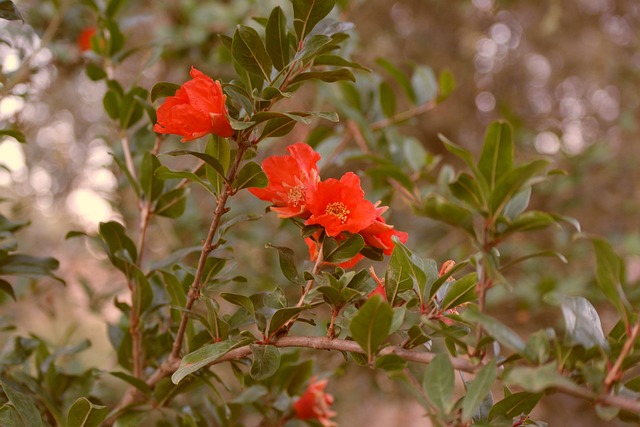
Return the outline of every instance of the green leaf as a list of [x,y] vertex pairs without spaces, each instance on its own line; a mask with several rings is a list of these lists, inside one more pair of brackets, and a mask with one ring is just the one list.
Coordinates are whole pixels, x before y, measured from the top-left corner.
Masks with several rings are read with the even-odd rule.
[[491,197],[491,204],[492,212],[496,213],[500,213],[516,194],[520,192],[523,186],[534,176],[546,168],[549,163],[547,160],[536,160],[519,166],[506,172],[498,181]]
[[184,179],[198,184],[205,188],[208,192],[215,196],[214,192],[209,185],[194,173],[189,171],[177,171],[169,169],[165,166],[162,166],[156,170],[156,176],[160,179],[166,180],[169,179]]
[[188,375],[214,362],[219,358],[233,349],[249,343],[246,338],[232,338],[225,341],[207,345],[184,356],[181,361],[179,368],[173,374],[171,379],[174,384],[177,384]]
[[69,409],[67,417],[67,427],[98,427],[109,413],[109,409],[106,406],[96,405],[92,403],[87,399],[82,397],[77,399]]
[[32,276],[38,277],[41,276],[48,276],[64,284],[64,280],[54,275],[53,270],[55,270],[59,267],[59,263],[56,259],[48,257],[34,257],[29,255],[17,254],[12,254],[0,258],[0,275],[9,275]]
[[449,202],[441,196],[435,195],[430,195],[425,199],[421,209],[422,213],[431,218],[461,229],[465,231],[472,236],[475,236],[473,225],[473,217],[471,211],[458,205]]
[[365,71],[371,71],[371,70],[357,63],[349,61],[340,56],[336,55],[328,55],[321,55],[317,56],[314,60],[314,65],[328,65],[340,67],[344,67],[358,69]]
[[486,314],[480,312],[475,309],[468,309],[462,313],[461,317],[465,322],[480,324],[488,334],[501,344],[510,349],[517,352],[522,352],[525,347],[524,341],[511,329],[498,320]]
[[[229,142],[227,138],[222,138],[217,136],[211,135],[208,139],[205,151],[206,154],[211,156],[219,162],[225,174],[227,172],[231,162],[231,151]],[[223,190],[225,179],[215,170],[210,167],[206,167],[206,175],[209,182],[216,191],[217,194],[221,194]]]
[[90,80],[95,81],[106,79],[108,75],[104,68],[96,64],[92,63],[88,63],[85,69],[86,73]]
[[294,15],[294,26],[296,34],[300,41],[304,39],[322,19],[328,15],[334,7],[336,0],[291,0],[293,5]]
[[522,414],[528,415],[538,403],[544,394],[542,393],[518,392],[510,395],[495,404],[490,411],[488,419],[490,421],[497,416],[501,415],[510,420]]
[[157,215],[169,218],[176,218],[182,215],[186,208],[188,191],[184,188],[177,188],[162,194],[158,199],[155,208],[153,212]]
[[354,75],[349,69],[345,68],[339,68],[339,69],[327,71],[310,71],[301,73],[297,75],[291,80],[291,84],[295,84],[303,81],[311,79],[315,79],[320,80],[326,82],[332,82],[343,81],[345,80],[355,82],[356,80]]
[[507,172],[512,169],[514,154],[513,129],[509,123],[501,121],[496,121],[489,126],[486,132],[482,150],[478,164],[478,168],[489,184],[491,190],[495,189],[498,180]]
[[455,376],[453,367],[447,354],[440,353],[436,355],[432,362],[427,365],[423,378],[423,388],[427,397],[434,406],[443,414],[448,414],[451,410],[453,406],[451,400],[454,389]]
[[155,102],[158,98],[170,96],[174,96],[176,92],[180,87],[180,85],[174,83],[168,82],[159,82],[154,85],[151,90],[150,94],[150,98],[151,102]]
[[550,388],[560,386],[564,388],[576,389],[581,390],[580,388],[567,378],[558,373],[556,362],[553,362],[546,365],[535,367],[516,367],[506,372],[504,379],[504,383],[511,386],[518,386],[529,392],[538,393]]
[[455,78],[452,73],[449,69],[444,69],[439,73],[438,80],[439,91],[437,99],[438,103],[442,102],[448,98],[451,93],[455,90],[456,86],[456,82]]
[[0,137],[3,136],[7,136],[11,137],[15,139],[19,142],[22,143],[26,143],[26,139],[23,133],[19,131],[15,130],[6,129],[2,129],[1,131],[0,129]]
[[279,137],[287,135],[296,125],[297,121],[289,117],[281,117],[270,120],[266,123],[259,140],[271,137]]
[[140,182],[141,188],[148,200],[154,200],[159,196],[162,191],[164,183],[155,176],[155,172],[161,165],[157,157],[148,152],[145,152],[143,158],[141,166]]
[[247,311],[253,315],[255,314],[255,310],[254,305],[250,298],[246,296],[238,294],[226,293],[221,293],[220,296],[231,303],[245,308]]
[[417,98],[410,80],[407,75],[385,59],[380,58],[376,60],[376,63],[384,69],[400,86],[405,92],[411,102],[415,104],[417,102]]
[[608,300],[613,304],[616,309],[625,319],[628,324],[629,314],[629,303],[624,293],[622,286],[625,280],[625,268],[624,263],[620,257],[616,254],[609,243],[605,240],[597,238],[591,238],[594,249],[596,258],[596,282],[599,288]]
[[268,179],[266,175],[263,171],[260,165],[255,162],[251,161],[245,164],[240,170],[234,185],[235,190],[238,191],[244,188],[253,187],[262,188],[268,186]]
[[266,49],[272,61],[275,68],[280,72],[289,62],[289,42],[287,34],[287,27],[286,16],[279,6],[273,9],[269,17],[265,30],[265,39]]
[[380,346],[388,336],[391,326],[393,315],[393,311],[390,305],[378,294],[371,298],[359,309],[357,314],[353,318],[350,325],[350,331],[353,338],[362,348],[370,362]]
[[477,297],[475,290],[477,282],[477,274],[474,272],[466,275],[460,279],[456,280],[449,288],[441,304],[441,309],[446,311],[447,310],[458,306],[467,302],[475,300]]
[[308,307],[303,306],[301,307],[287,307],[276,310],[270,320],[269,324],[268,333],[268,337],[272,337],[275,333],[279,331],[281,327],[285,325],[288,321],[298,315],[302,311],[306,310]]
[[303,62],[307,60],[316,56],[325,49],[327,45],[331,44],[332,40],[331,38],[325,35],[321,34],[314,34],[307,38],[302,48],[296,54],[293,61],[298,61]]
[[300,284],[300,277],[298,271],[296,267],[295,255],[294,251],[287,247],[283,247],[267,244],[266,247],[276,249],[279,255],[279,262],[281,270],[285,277],[291,282],[295,284]]
[[449,188],[454,197],[481,211],[487,208],[483,192],[477,180],[472,176],[467,173],[461,173],[455,181],[449,184]]
[[407,362],[401,357],[397,355],[393,354],[387,354],[376,358],[374,365],[374,369],[381,369],[388,373],[394,373],[403,371],[407,367]]
[[379,86],[379,99],[383,114],[387,117],[391,117],[395,114],[396,110],[396,99],[395,94],[392,88],[386,81],[382,81]]
[[0,19],[11,20],[19,20],[24,21],[19,11],[11,0],[2,0],[0,3]]
[[358,254],[363,249],[365,245],[363,237],[359,234],[351,234],[348,238],[342,241],[337,241],[329,237],[324,238],[322,249],[323,251],[323,260],[326,262],[337,264],[350,260]]
[[250,372],[252,378],[257,381],[261,381],[270,377],[275,374],[280,366],[281,359],[279,351],[277,347],[270,345],[255,345],[251,344],[250,347],[253,354],[253,359]]
[[11,284],[8,282],[2,279],[0,279],[0,291],[1,291],[7,294],[15,301],[17,301],[15,293]]
[[100,236],[107,246],[106,251],[113,265],[126,274],[129,275],[129,268],[124,261],[122,257],[117,257],[116,254],[120,251],[125,251],[128,255],[128,259],[135,261],[137,258],[137,251],[136,246],[132,240],[127,236],[125,228],[119,223],[114,221],[104,222],[99,224],[99,234]]
[[430,67],[420,65],[414,69],[411,80],[411,84],[416,97],[417,104],[424,104],[435,99],[438,93],[438,83],[435,75],[433,71]]
[[599,347],[604,349],[608,349],[608,344],[603,332],[599,316],[592,304],[585,297],[580,297],[562,296],[560,300],[562,304],[562,312],[565,324],[565,338],[571,344],[579,344],[588,349],[595,347]]
[[146,382],[139,378],[130,375],[123,372],[113,371],[115,372],[110,372],[111,375],[120,379],[124,381],[133,386],[145,395],[150,397],[152,393],[151,389]]
[[469,383],[466,395],[463,400],[462,410],[462,417],[463,421],[468,421],[478,410],[488,394],[491,392],[491,388],[497,376],[497,371],[496,360],[493,359],[479,370],[474,379]]
[[233,36],[232,49],[231,49],[233,57],[241,67],[251,74],[261,77],[266,81],[270,81],[272,62],[260,36],[254,28],[242,25],[238,25]]
[[396,238],[394,241],[395,245],[390,258],[385,275],[385,286],[388,300],[392,306],[395,304],[398,294],[406,290],[415,289],[419,295],[423,295],[427,284],[427,276],[424,269],[424,264],[422,260],[414,254]]
[[197,152],[188,150],[177,150],[169,152],[163,154],[174,156],[191,155],[196,157],[202,160],[216,172],[222,179],[226,179],[225,175],[225,171],[223,166],[220,161],[211,155],[204,153]]
[[17,412],[24,427],[45,427],[39,411],[32,398],[28,396],[8,385],[0,381],[0,385],[9,400]]

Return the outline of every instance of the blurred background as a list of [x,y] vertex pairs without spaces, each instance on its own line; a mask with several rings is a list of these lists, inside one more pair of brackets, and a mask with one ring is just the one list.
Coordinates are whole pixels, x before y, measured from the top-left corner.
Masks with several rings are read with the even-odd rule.
[[[502,117],[514,124],[518,160],[541,156],[553,159],[553,167],[568,172],[535,187],[531,205],[578,219],[584,231],[606,237],[626,259],[628,281],[638,284],[640,277],[640,132],[640,3],[636,0],[464,0],[342,0],[332,16],[355,24],[348,46],[352,58],[374,72],[357,72],[357,91],[386,80],[397,94],[398,112],[412,106],[378,60],[382,58],[410,75],[419,65],[429,67],[436,73],[448,68],[458,84],[446,102],[403,123],[397,131],[424,149],[424,191],[438,191],[441,174],[460,165],[444,151],[439,133],[477,154],[488,122]],[[120,150],[118,130],[103,110],[102,101],[106,88],[104,81],[94,81],[86,74],[85,65],[97,59],[77,44],[82,31],[97,25],[92,9],[77,1],[17,0],[24,22],[0,20],[0,128],[15,128],[25,133],[27,144],[0,135],[0,213],[12,219],[28,219],[33,224],[18,234],[21,252],[56,257],[62,263],[58,273],[69,283],[66,288],[50,280],[16,282],[19,304],[4,302],[1,315],[14,321],[22,331],[36,333],[57,344],[90,337],[93,343],[92,364],[115,364],[103,321],[117,322],[119,313],[110,302],[127,286],[107,264],[99,250],[83,239],[64,240],[68,230],[95,232],[99,222],[114,219],[135,224],[135,199],[114,166],[111,153]],[[289,1],[257,0],[212,1],[179,0],[161,2],[123,1],[117,16],[130,53],[111,69],[122,85],[135,84],[150,89],[157,81],[185,82],[191,65],[225,82],[235,75],[217,34],[231,34],[238,23],[248,23],[251,16],[266,16],[274,5],[290,8]],[[489,295],[491,310],[525,332],[560,323],[559,313],[542,304],[543,294],[556,289],[568,294],[585,293],[597,305],[600,297],[593,285],[593,260],[589,242],[573,239],[569,230],[557,229],[510,242],[514,249],[549,245],[568,257],[567,265],[550,258],[527,262],[511,274],[513,293],[498,287]],[[429,425],[420,408],[404,395],[388,398],[398,386],[364,368],[352,367],[341,373],[344,387],[333,390],[340,425]],[[443,225],[413,215],[400,196],[392,201],[391,221],[411,235],[407,245],[422,256],[438,260],[463,259],[472,252],[464,238]],[[305,250],[291,227],[283,227],[269,214],[260,228],[249,224],[238,227],[234,251],[253,287],[265,287],[259,272],[277,265],[277,254],[263,248],[266,241]],[[152,223],[149,242],[149,259],[162,256],[181,245],[197,245],[204,236],[213,202],[194,189],[185,215],[177,222],[162,220]],[[545,399],[536,416],[552,425],[604,426],[591,410],[578,401],[554,396]],[[354,155],[361,147],[352,140],[323,171],[324,177],[348,168],[368,172]],[[285,145],[312,137],[310,128],[297,127],[290,136],[261,144],[259,156],[282,153]],[[134,153],[154,144],[145,131],[151,124],[144,120],[129,132]],[[318,91],[304,90],[293,101],[304,106],[342,102],[331,93],[318,97]],[[235,211],[262,212],[266,205],[244,194],[232,207]],[[336,148],[338,140],[329,138],[316,145],[326,158]],[[603,305],[601,313],[605,334],[617,320]],[[166,139],[161,152],[179,147],[178,139]],[[338,356],[325,362],[340,363]]]

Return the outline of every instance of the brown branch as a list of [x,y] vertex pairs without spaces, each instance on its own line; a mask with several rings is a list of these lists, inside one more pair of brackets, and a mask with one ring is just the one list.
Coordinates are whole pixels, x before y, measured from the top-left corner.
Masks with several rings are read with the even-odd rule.
[[635,324],[629,336],[625,342],[621,351],[614,365],[608,373],[604,381],[604,391],[610,391],[614,383],[620,379],[622,372],[622,365],[624,360],[631,352],[640,334],[640,322]]

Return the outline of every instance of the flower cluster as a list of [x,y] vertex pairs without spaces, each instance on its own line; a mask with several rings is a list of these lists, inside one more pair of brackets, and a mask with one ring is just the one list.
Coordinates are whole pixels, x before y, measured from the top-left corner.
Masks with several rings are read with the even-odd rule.
[[174,96],[167,97],[165,101],[157,110],[157,122],[153,128],[155,132],[162,134],[176,134],[183,136],[181,143],[193,140],[208,134],[212,134],[227,138],[233,135],[225,103],[226,99],[219,81],[215,81],[192,66],[190,73],[192,79],[184,83],[176,92]]
[[[321,156],[305,143],[297,143],[288,147],[289,155],[268,157],[261,165],[269,181],[267,188],[250,188],[251,193],[261,199],[272,203],[271,209],[282,218],[299,218],[305,220],[305,225],[318,225],[322,227],[325,234],[339,241],[345,238],[347,233],[360,234],[367,245],[379,249],[386,255],[391,254],[394,244],[392,237],[397,236],[402,243],[406,242],[408,234],[394,229],[392,225],[387,224],[382,214],[389,208],[365,199],[365,194],[361,186],[359,177],[352,172],[347,172],[339,179],[329,178],[321,182],[317,165]],[[306,240],[312,260],[317,259],[318,247],[317,242],[321,236],[322,230]],[[355,265],[363,256],[359,254],[352,259],[340,265],[346,269]]]
[[332,395],[325,392],[324,390],[328,383],[327,379],[317,381],[314,376],[303,394],[293,405],[296,418],[304,420],[315,419],[324,427],[335,427],[337,424],[329,419],[337,414],[329,408],[334,400]]

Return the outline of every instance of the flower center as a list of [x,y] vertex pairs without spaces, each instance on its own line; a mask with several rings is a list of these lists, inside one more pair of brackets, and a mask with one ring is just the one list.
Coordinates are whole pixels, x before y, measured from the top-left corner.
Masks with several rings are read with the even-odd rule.
[[298,207],[305,202],[305,188],[302,184],[289,189],[287,195],[287,202],[295,207]]
[[340,202],[332,202],[327,205],[325,210],[326,214],[334,215],[339,218],[342,224],[346,222],[350,213],[350,211],[344,203]]

